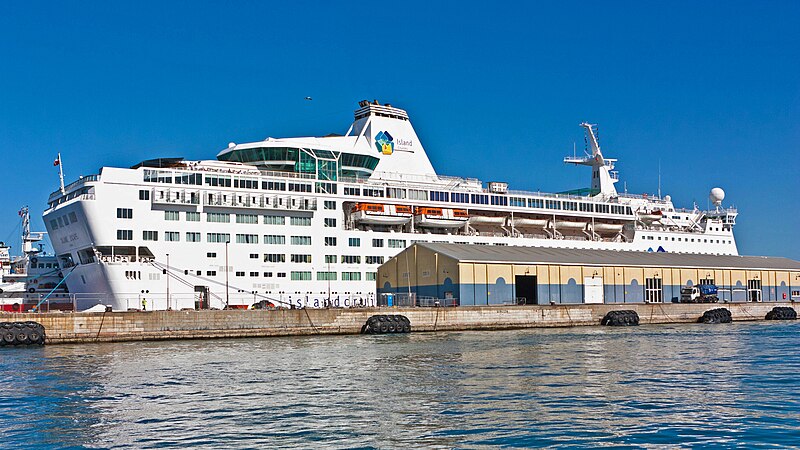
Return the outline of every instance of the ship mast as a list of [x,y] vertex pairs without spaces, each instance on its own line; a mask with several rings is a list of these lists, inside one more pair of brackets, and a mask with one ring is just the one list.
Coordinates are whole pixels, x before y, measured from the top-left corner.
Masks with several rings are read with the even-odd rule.
[[618,180],[617,172],[613,170],[616,159],[606,158],[603,156],[595,131],[595,125],[584,122],[579,125],[586,130],[587,143],[592,153],[582,157],[568,157],[564,158],[564,162],[579,165],[584,165],[592,167],[592,177],[591,188],[593,194],[606,198],[616,197],[618,194],[614,185]]
[[65,186],[64,181],[63,166],[62,164],[60,152],[57,154],[57,158],[54,162],[54,166],[58,166],[59,171],[60,185],[60,190],[63,196],[64,193],[65,195]]

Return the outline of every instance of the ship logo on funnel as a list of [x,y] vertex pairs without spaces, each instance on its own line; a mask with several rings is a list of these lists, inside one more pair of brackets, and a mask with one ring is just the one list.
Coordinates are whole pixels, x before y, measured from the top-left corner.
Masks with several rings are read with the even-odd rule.
[[378,151],[386,155],[391,155],[394,150],[394,145],[393,138],[388,132],[384,131],[380,131],[375,138],[375,143]]

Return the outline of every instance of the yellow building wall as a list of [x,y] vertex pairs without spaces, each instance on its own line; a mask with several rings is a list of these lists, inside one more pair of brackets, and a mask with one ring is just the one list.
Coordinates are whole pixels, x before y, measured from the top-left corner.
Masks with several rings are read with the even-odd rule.
[[537,278],[537,283],[540,285],[545,285],[550,283],[550,273],[548,265],[539,265],[536,272]]
[[641,286],[644,284],[643,269],[634,267],[623,267],[624,279],[624,284],[629,285],[634,281]]
[[488,264],[487,267],[487,278],[489,283],[492,284],[496,283],[497,279],[501,277],[505,280],[506,284],[513,283],[513,269],[512,265],[508,264]]
[[[752,271],[748,270],[747,272],[746,270],[746,279],[748,280],[761,279],[761,272],[759,271]],[[763,280],[762,283],[763,285]]]
[[614,267],[603,267],[602,270],[603,280],[604,284],[608,285],[612,285],[615,284],[615,271]]
[[800,272],[791,272],[789,273],[790,281],[790,286],[797,288],[800,288]]
[[462,283],[467,284],[474,284],[474,265],[470,263],[463,263],[458,265],[459,279]]
[[680,273],[680,285],[687,285],[690,280],[694,286],[697,284],[699,279],[696,269],[679,269]]
[[729,285],[734,286],[739,282],[744,287],[746,287],[746,272],[742,270],[730,270],[730,281]]
[[454,284],[460,284],[460,271],[458,262],[452,258],[446,257],[439,255],[438,270],[440,283],[444,283],[445,278],[450,278]]
[[661,268],[644,268],[643,271],[644,275],[643,276],[645,279],[650,278],[662,278],[662,283],[664,279],[664,270]]
[[662,267],[660,274],[662,279],[662,283],[665,287],[673,284],[672,273],[673,272],[669,269],[663,269]]
[[579,266],[561,266],[560,275],[560,284],[564,285],[568,284],[570,279],[574,279],[577,285],[582,285],[583,281],[582,268]]
[[[604,277],[604,271],[602,267],[592,266],[582,266],[582,278],[586,277],[590,278],[596,273],[595,277]],[[605,279],[604,282],[605,284]]]
[[556,265],[549,265],[548,267],[549,275],[549,279],[551,284],[556,284],[560,282],[560,267]]
[[413,247],[397,255],[397,287],[402,287],[407,288],[409,285],[414,286],[416,285],[416,269],[415,250]]
[[[537,276],[537,265],[513,265],[513,273],[515,276],[517,275],[526,276],[524,275],[531,276]],[[538,282],[538,277],[537,280]]]
[[713,276],[715,281],[715,284],[720,285],[725,284],[723,283],[725,270],[717,269],[716,268],[713,272]]
[[388,261],[378,269],[378,274],[377,276],[378,280],[377,284],[379,289],[382,289],[385,283],[389,282],[392,287],[397,287],[397,260],[394,258]]
[[436,285],[437,268],[437,255],[429,249],[421,247],[416,247],[416,264],[413,268],[416,276],[416,280],[415,286],[423,286]]

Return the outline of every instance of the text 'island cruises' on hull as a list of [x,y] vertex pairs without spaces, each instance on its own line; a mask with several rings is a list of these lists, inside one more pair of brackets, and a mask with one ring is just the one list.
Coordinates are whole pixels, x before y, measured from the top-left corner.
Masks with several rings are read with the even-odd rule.
[[103,167],[98,175],[86,176],[51,194],[44,218],[67,285],[80,310],[102,303],[120,311],[130,308],[159,309],[245,307],[261,301],[277,306],[310,307],[375,305],[377,267],[414,242],[424,242],[726,254],[738,254],[732,231],[737,211],[719,207],[724,196],[720,188],[711,192],[716,209],[709,211],[675,209],[669,195],[662,198],[617,193],[614,160],[603,156],[592,125],[584,123],[588,146],[586,157],[565,157],[565,162],[591,167],[591,188],[558,194],[507,190],[507,184],[437,175],[404,109],[362,101],[345,136],[282,138],[242,144],[232,143],[213,160],[187,161],[180,158],[149,159],[130,168]]

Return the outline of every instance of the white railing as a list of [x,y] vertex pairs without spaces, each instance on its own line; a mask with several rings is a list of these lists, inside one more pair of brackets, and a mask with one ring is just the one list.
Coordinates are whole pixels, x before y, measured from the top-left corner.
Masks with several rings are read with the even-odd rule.
[[212,206],[239,208],[268,209],[281,209],[290,210],[313,211],[317,210],[317,202],[316,198],[289,196],[269,196],[265,195],[255,196],[249,196],[239,201],[235,195],[230,195],[214,194],[210,200],[207,193],[203,198],[202,202],[204,206]]

